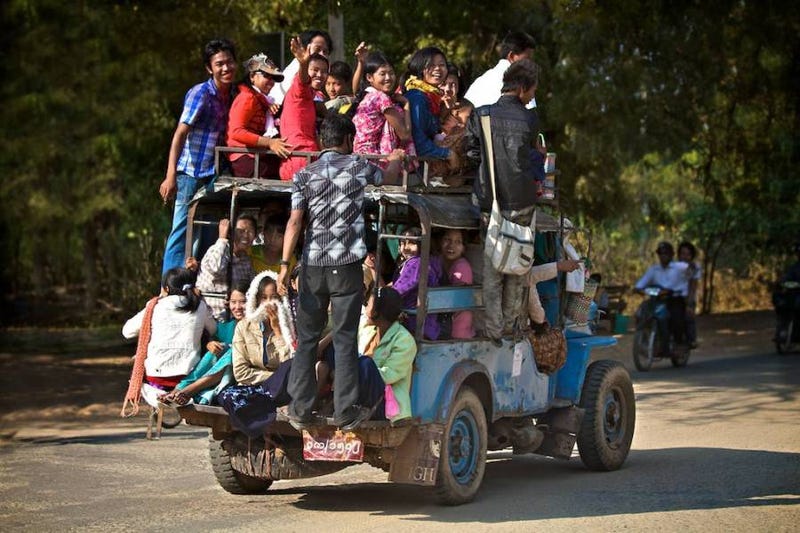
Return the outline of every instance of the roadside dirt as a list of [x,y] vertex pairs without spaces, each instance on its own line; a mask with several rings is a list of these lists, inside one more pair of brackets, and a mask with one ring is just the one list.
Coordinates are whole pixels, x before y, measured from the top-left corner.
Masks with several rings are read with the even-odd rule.
[[[0,334],[0,442],[12,440],[22,430],[30,429],[51,430],[85,428],[112,424],[145,428],[147,418],[142,413],[134,420],[124,421],[119,418],[122,397],[126,391],[135,344],[124,341],[116,328],[73,330],[36,329],[5,329]],[[770,350],[774,321],[772,311],[754,311],[731,314],[703,316],[698,319],[701,347],[691,355],[694,361],[710,354],[734,353],[752,350]],[[617,336],[618,346],[593,352],[593,357],[617,359],[631,369],[631,332]],[[597,334],[608,335],[608,331],[601,331]]]

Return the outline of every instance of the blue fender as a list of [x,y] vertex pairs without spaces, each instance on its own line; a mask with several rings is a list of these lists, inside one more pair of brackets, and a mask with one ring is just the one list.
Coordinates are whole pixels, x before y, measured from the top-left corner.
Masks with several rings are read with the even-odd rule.
[[491,377],[485,366],[474,360],[466,360],[458,363],[452,367],[445,378],[437,396],[437,405],[435,422],[446,423],[450,413],[450,409],[460,388],[468,381],[480,398],[486,411],[487,420],[492,421],[494,406],[494,394]]

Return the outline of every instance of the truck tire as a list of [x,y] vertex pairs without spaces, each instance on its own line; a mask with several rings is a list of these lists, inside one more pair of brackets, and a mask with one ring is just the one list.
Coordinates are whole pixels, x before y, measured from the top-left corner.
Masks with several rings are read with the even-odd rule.
[[636,330],[633,343],[633,356],[635,367],[640,371],[649,371],[656,355],[657,345],[657,329],[654,327],[646,327]]
[[485,471],[488,429],[484,408],[479,398],[471,388],[464,386],[458,393],[451,407],[442,444],[435,492],[440,503],[447,505],[459,505],[473,500],[481,484]]
[[592,363],[588,368],[582,391],[580,406],[585,409],[585,415],[578,433],[577,443],[581,460],[588,469],[599,471],[612,471],[621,467],[629,452],[635,426],[635,401],[633,389],[629,374],[621,363],[609,360],[603,360]]
[[215,440],[211,434],[209,434],[209,453],[213,472],[218,483],[224,490],[232,494],[258,494],[265,493],[272,483],[272,480],[265,480],[252,477],[245,475],[233,469],[228,452],[224,448],[221,441]]

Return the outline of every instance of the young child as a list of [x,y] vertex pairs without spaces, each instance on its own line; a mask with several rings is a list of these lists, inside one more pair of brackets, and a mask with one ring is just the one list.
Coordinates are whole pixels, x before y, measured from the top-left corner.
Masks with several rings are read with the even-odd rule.
[[[204,331],[213,335],[217,330],[217,325],[207,305],[201,299],[195,288],[196,274],[188,269],[177,267],[167,270],[163,278],[161,295],[150,300],[145,308],[125,323],[122,330],[123,336],[129,339],[139,337],[132,373],[121,416],[131,416],[138,413],[139,400],[142,396],[149,405],[157,407],[159,395],[170,391],[193,369],[200,359],[201,338]],[[124,411],[130,405],[130,414]]]
[[[319,151],[316,129],[316,113],[315,98],[316,92],[324,89],[328,73],[328,59],[322,55],[310,52],[308,48],[302,46],[299,37],[294,37],[290,43],[292,53],[300,65],[298,73],[284,99],[280,126],[282,138],[296,151]],[[281,180],[291,181],[295,173],[306,165],[306,157],[297,156],[282,160],[279,172]]]
[[327,80],[325,84],[325,89],[328,99],[325,103],[326,109],[343,114],[348,114],[351,109],[354,100],[353,93],[351,86],[353,74],[352,68],[346,63],[342,61],[335,61],[330,66]]
[[184,405],[191,401],[200,404],[210,404],[216,401],[217,394],[233,382],[232,361],[232,342],[236,325],[245,315],[247,283],[239,283],[229,291],[227,304],[230,312],[230,319],[219,324],[215,338],[206,345],[207,352],[191,372],[176,387],[172,392],[160,397],[161,401],[174,402],[180,405]]
[[[393,67],[386,57],[379,51],[365,52],[366,48],[360,47],[358,52],[359,70],[363,72],[362,88],[357,98],[357,106],[353,121],[356,127],[356,134],[353,146],[354,153],[371,154],[388,154],[398,148],[404,149],[407,155],[415,155],[411,131],[411,119],[409,103],[404,96],[395,92],[396,86],[396,77]],[[383,168],[387,164],[382,162]]]
[[[441,253],[444,270],[451,286],[471,285],[473,281],[473,273],[469,261],[463,256],[465,248],[464,243],[464,231],[459,229],[450,229],[445,232],[441,241]],[[475,337],[472,311],[461,311],[453,314],[451,332],[452,339],[467,339]]]
[[[401,262],[391,284],[391,286],[401,295],[404,308],[416,308],[420,274],[420,248],[418,240],[400,240],[400,254]],[[439,286],[442,275],[442,268],[441,259],[436,256],[431,256],[429,262],[427,276],[428,287],[434,287]],[[423,332],[426,339],[437,340],[440,330],[436,315],[430,314],[426,317]],[[412,315],[405,320],[405,325],[412,334],[416,331],[416,316]],[[421,228],[413,227],[403,231],[402,236],[417,237],[421,236]]]

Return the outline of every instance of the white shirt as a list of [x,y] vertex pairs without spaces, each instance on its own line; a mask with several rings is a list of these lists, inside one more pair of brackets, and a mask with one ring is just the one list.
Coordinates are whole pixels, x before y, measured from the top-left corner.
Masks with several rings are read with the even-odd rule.
[[[503,75],[512,63],[506,59],[500,59],[495,67],[488,70],[480,76],[471,84],[464,97],[472,103],[475,108],[496,103],[499,99],[502,93],[503,81]],[[531,110],[536,107],[535,97],[526,107]]]
[[660,263],[649,267],[643,276],[636,282],[635,287],[638,291],[649,286],[659,286],[666,289],[678,292],[682,296],[688,295],[688,279],[686,275],[688,264],[684,262],[678,262],[674,261],[669,263],[667,267],[662,267]]
[[270,91],[269,96],[271,98],[279,105],[283,104],[284,97],[289,90],[294,79],[294,78],[299,70],[299,62],[295,57],[282,72],[284,78],[282,82],[276,83]]
[[[213,335],[216,331],[217,324],[205,302],[201,302],[196,312],[187,312],[177,309],[185,303],[185,298],[178,295],[162,297],[153,309],[151,336],[147,349],[147,356],[145,360],[145,370],[147,375],[165,377],[186,375],[191,371],[200,359],[201,337],[204,329]],[[139,336],[145,311],[144,309],[125,323],[122,330],[122,335],[129,339]]]

